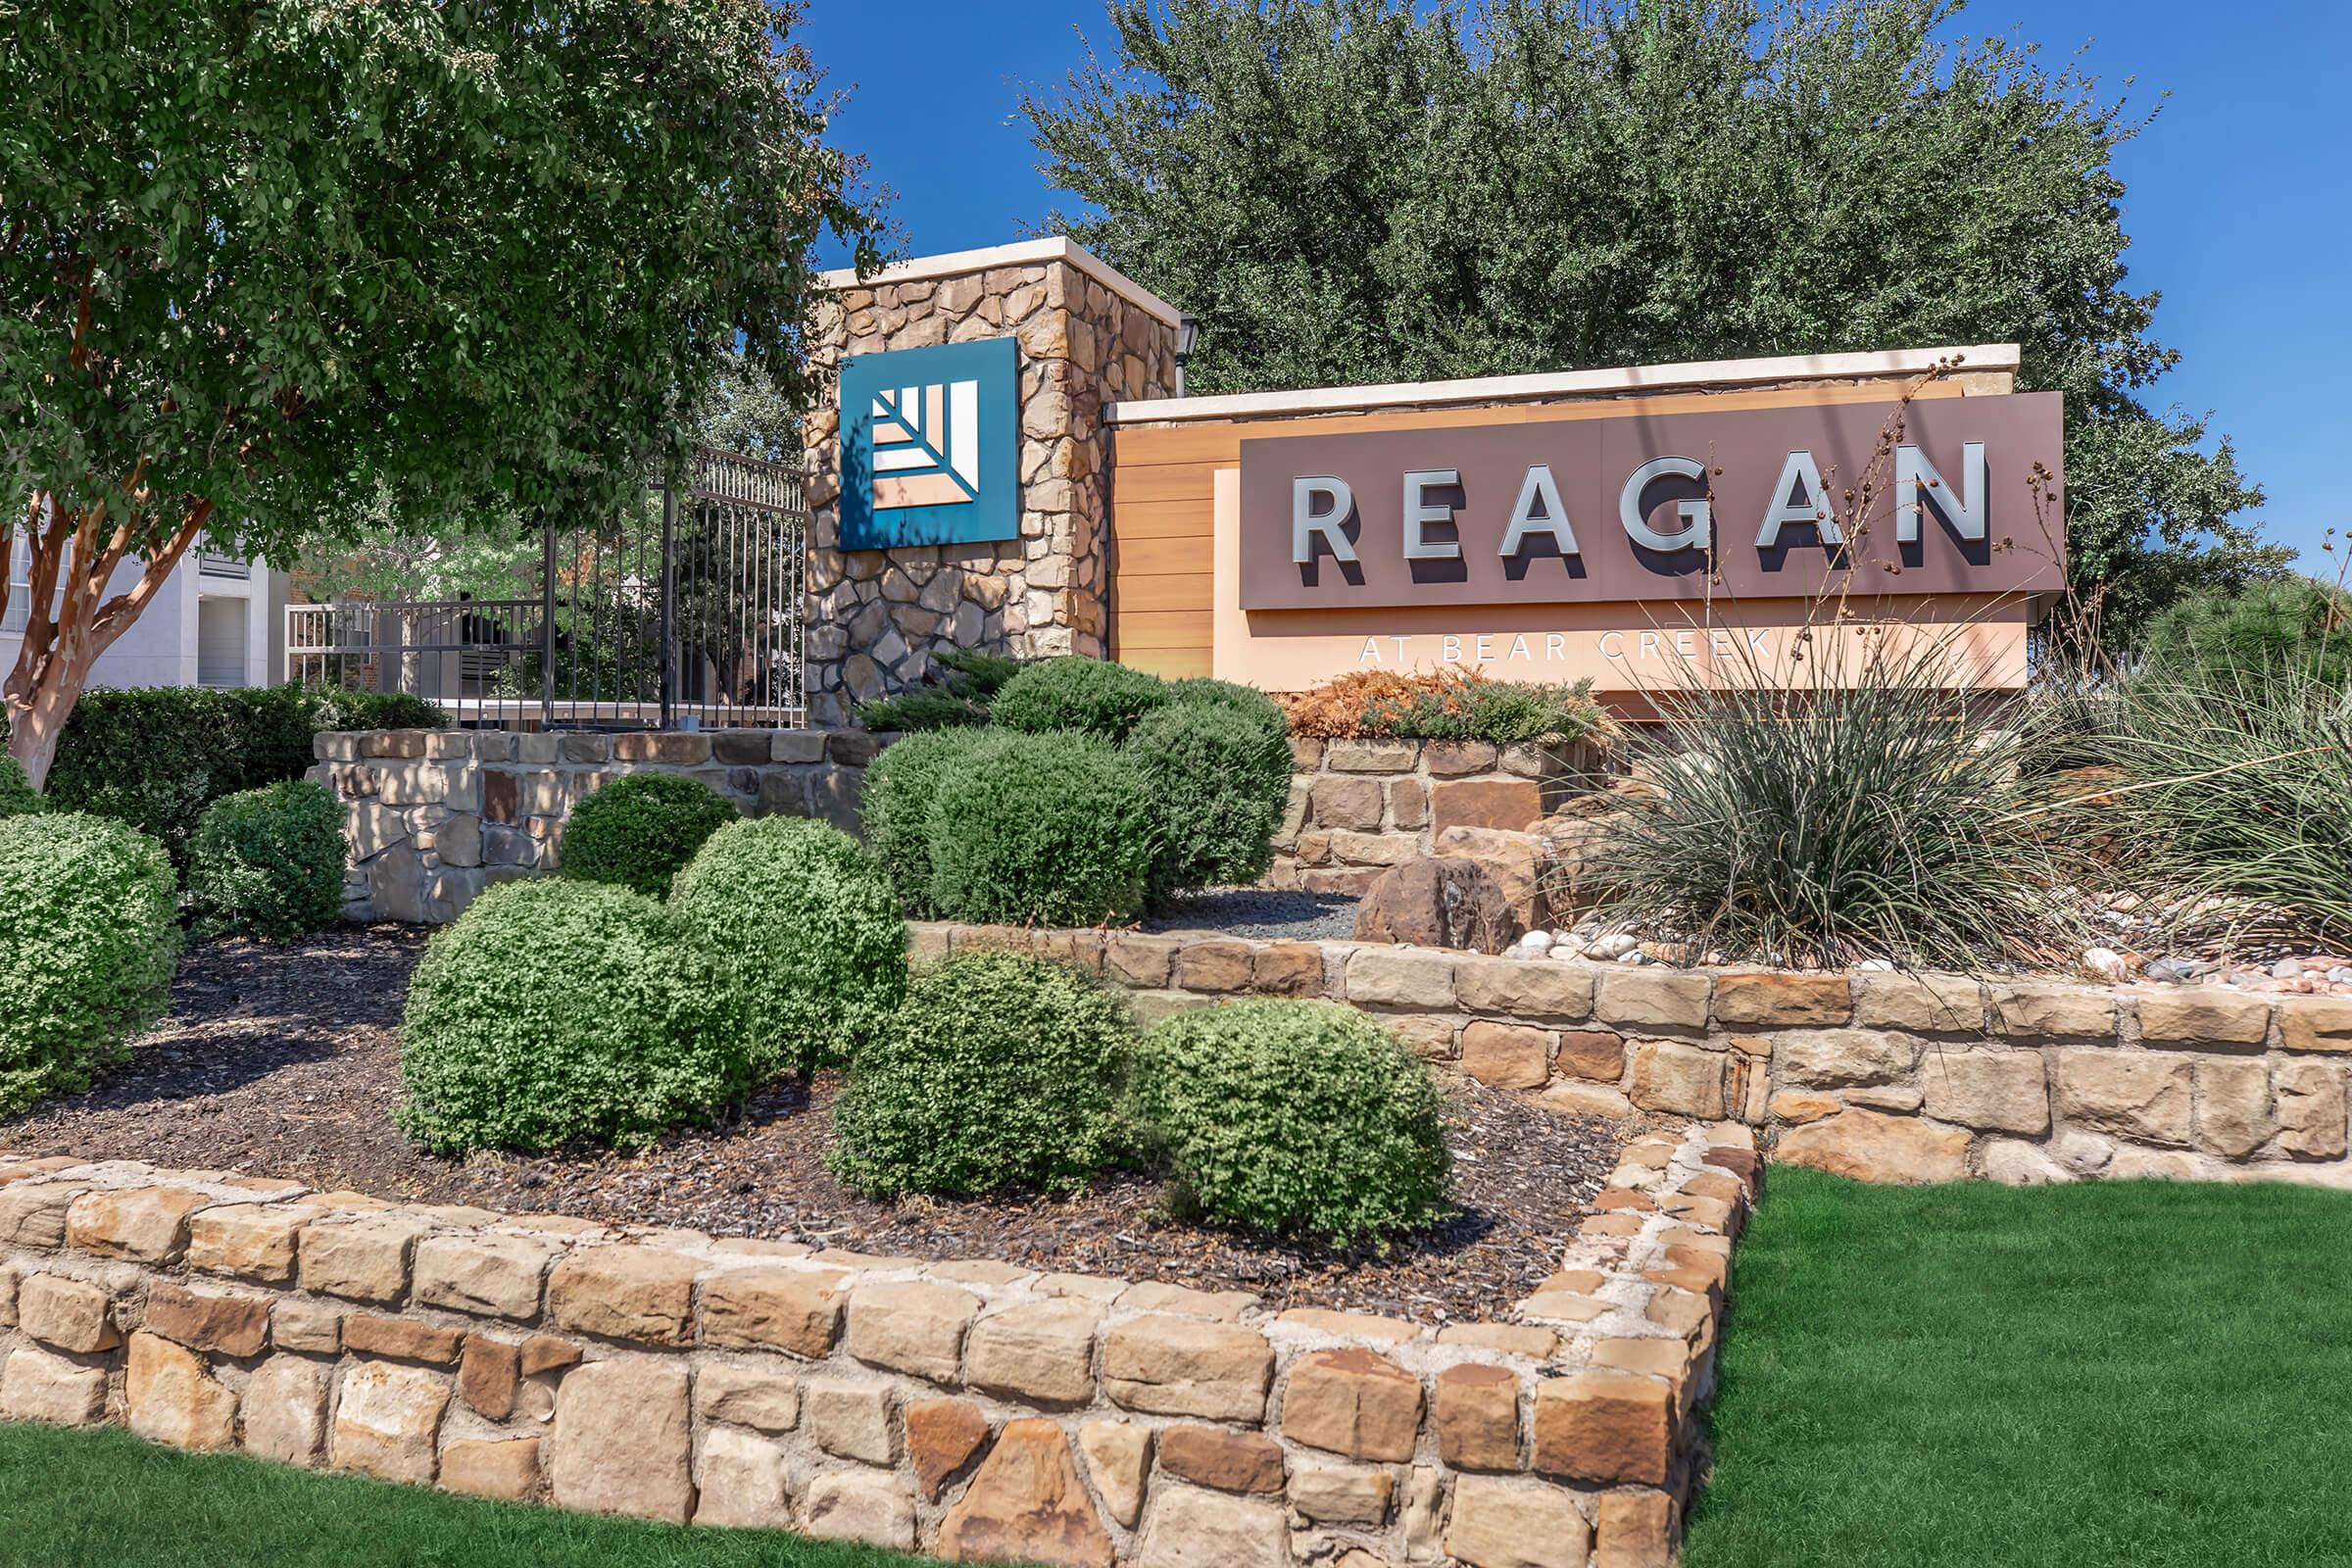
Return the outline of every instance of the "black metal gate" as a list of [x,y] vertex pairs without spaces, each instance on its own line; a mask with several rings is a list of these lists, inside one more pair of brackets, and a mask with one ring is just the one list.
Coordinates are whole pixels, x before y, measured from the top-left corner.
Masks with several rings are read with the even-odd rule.
[[651,489],[641,510],[594,527],[544,531],[534,598],[389,602],[353,600],[286,608],[286,678],[291,682],[407,693],[438,703],[466,726],[520,728],[651,728],[800,725],[806,718],[804,637],[806,516],[797,469],[742,454],[709,449],[698,452],[689,487]]

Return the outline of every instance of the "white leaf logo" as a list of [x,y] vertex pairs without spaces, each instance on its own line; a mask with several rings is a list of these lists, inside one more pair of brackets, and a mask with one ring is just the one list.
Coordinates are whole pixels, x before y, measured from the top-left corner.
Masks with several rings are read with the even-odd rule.
[[871,409],[872,479],[871,504],[876,511],[973,502],[979,497],[979,381],[971,379],[897,389],[875,395]]

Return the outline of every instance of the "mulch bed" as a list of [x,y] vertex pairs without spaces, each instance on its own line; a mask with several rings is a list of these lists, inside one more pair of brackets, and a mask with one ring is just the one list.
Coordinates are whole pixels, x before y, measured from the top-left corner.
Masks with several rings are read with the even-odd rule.
[[1163,1215],[1156,1182],[1121,1175],[1075,1199],[874,1202],[842,1187],[823,1166],[835,1081],[780,1082],[726,1126],[681,1132],[642,1154],[478,1155],[460,1163],[417,1152],[401,1138],[388,1113],[399,1098],[398,1022],[410,972],[424,947],[420,928],[343,927],[283,950],[234,940],[191,946],[174,986],[171,1017],[94,1090],[0,1124],[0,1147],[32,1153],[139,1159],[163,1166],[242,1171],[417,1201],[464,1203],[935,1258],[986,1257],[1036,1267],[1253,1292],[1274,1307],[1328,1306],[1440,1322],[1498,1317],[1545,1276],[1618,1157],[1618,1136],[1603,1122],[1564,1117],[1461,1079],[1447,1088],[1458,1215],[1397,1244],[1387,1256],[1347,1255],[1261,1241]]

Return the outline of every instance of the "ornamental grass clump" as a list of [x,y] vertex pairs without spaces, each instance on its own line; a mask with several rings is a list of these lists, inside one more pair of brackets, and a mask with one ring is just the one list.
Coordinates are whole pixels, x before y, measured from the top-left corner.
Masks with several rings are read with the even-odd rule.
[[673,879],[714,832],[741,816],[733,805],[700,780],[679,775],[648,772],[621,776],[582,800],[572,810],[562,840],[562,873],[569,878],[622,886],[656,899],[667,898]]
[[2110,878],[2166,909],[2183,937],[2232,933],[2326,943],[2352,942],[2352,693],[2306,667],[2218,672],[2188,683],[2155,678],[2135,682],[2122,703],[2122,718],[2102,740],[2113,777],[2080,807],[2110,839]]
[[248,936],[270,942],[291,942],[335,922],[342,910],[348,851],[344,808],[331,791],[310,780],[291,780],[222,798],[206,810],[188,844],[188,898],[192,929],[198,936]]
[[885,1200],[911,1193],[966,1198],[1011,1189],[1068,1193],[1082,1188],[1127,1150],[1117,1104],[1135,1034],[1123,1001],[1075,970],[1010,951],[959,955],[914,975],[902,1004],[856,1059],[835,1109],[836,1144],[826,1157],[844,1182]]
[[903,996],[906,974],[906,923],[884,868],[856,840],[825,822],[779,816],[738,820],[716,831],[674,881],[669,904],[685,935],[709,955],[737,1013],[736,1027],[752,1047],[761,1077],[788,1068],[805,1074],[852,1055]]
[[399,1126],[421,1147],[448,1155],[485,1148],[545,1150],[579,1141],[627,1147],[647,1145],[674,1123],[704,1119],[742,1100],[762,1076],[753,1044],[737,1023],[709,952],[688,939],[663,906],[624,888],[545,877],[491,888],[433,939],[412,981],[403,1021],[401,1062],[406,1101],[394,1113]]
[[2025,770],[2031,737],[1998,721],[1973,718],[1950,689],[1956,646],[1888,650],[1873,628],[1838,627],[1798,644],[1830,648],[1816,659],[1811,691],[1756,668],[1727,669],[1728,682],[1711,689],[1691,680],[1654,699],[1660,717],[1629,740],[1630,765],[1644,785],[1605,820],[1585,874],[1608,890],[1602,912],[1616,922],[1679,934],[1694,956],[1718,953],[1733,960],[1839,967],[1870,957],[1940,968],[2066,958],[2081,949],[2060,890],[2063,845],[2025,814],[2046,796]]
[[179,947],[175,877],[162,846],[122,824],[76,812],[40,811],[0,819],[0,1117],[21,1112],[47,1095],[82,1090],[96,1069],[124,1057],[128,1041],[164,1015]]
[[928,853],[932,868],[929,903],[946,918],[981,922],[1085,925],[1130,918],[1142,908],[1152,857],[1152,804],[1129,760],[1106,742],[1079,733],[1002,734],[942,780],[932,810]]
[[1075,656],[1051,659],[1027,665],[1004,684],[990,704],[990,719],[1000,727],[1029,733],[1075,731],[1115,743],[1125,740],[1145,714],[1174,700],[1168,683],[1150,673],[1099,660]]
[[1335,1247],[1385,1248],[1395,1238],[1443,1216],[1451,1160],[1443,1136],[1441,1097],[1424,1063],[1372,1019],[1350,1008],[1325,1003],[1256,1000],[1180,1013],[1147,1032],[1137,1052],[1131,1094],[1132,1112],[1166,1164],[1173,1206],[1262,1233],[1296,1237]]

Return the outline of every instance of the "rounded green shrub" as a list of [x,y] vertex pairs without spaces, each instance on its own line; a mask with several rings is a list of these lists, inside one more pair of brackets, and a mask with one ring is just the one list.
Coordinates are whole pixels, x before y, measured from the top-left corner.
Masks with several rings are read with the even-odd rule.
[[859,804],[860,821],[866,844],[883,865],[905,906],[919,912],[930,909],[932,867],[929,848],[932,812],[943,781],[964,768],[977,754],[1002,742],[1003,732],[977,729],[951,729],[910,735],[887,747],[864,770]]
[[933,808],[929,846],[932,905],[949,919],[1084,925],[1131,917],[1141,906],[1151,859],[1151,803],[1127,759],[1105,742],[1078,734],[1003,735],[942,780]]
[[736,821],[714,833],[675,880],[670,904],[689,935],[711,956],[731,995],[763,1076],[790,1066],[806,1073],[851,1054],[900,1001],[906,982],[906,924],[886,872],[855,840],[825,822],[780,816]]
[[1443,1212],[1450,1161],[1442,1134],[1440,1095],[1422,1062],[1371,1019],[1349,1008],[1326,1003],[1256,1000],[1176,1014],[1147,1033],[1139,1049],[1133,1078],[1133,1113],[1163,1152],[1178,1200],[1215,1218],[1265,1233],[1302,1235],[1337,1247],[1384,1243]]
[[124,1056],[129,1040],[164,1015],[179,946],[175,876],[161,845],[122,824],[80,813],[40,811],[0,820],[0,1117],[19,1113],[46,1095],[86,1089],[92,1070]]
[[1287,806],[1292,779],[1290,748],[1277,710],[1273,727],[1246,708],[1219,701],[1181,701],[1146,716],[1123,747],[1150,798],[1153,825],[1150,892],[1155,900],[1192,888],[1255,883],[1272,867],[1274,839]]
[[1282,708],[1271,696],[1256,688],[1207,677],[1188,677],[1169,683],[1172,704],[1184,706],[1207,706],[1232,710],[1284,739],[1287,748],[1289,721]]
[[1142,716],[1171,701],[1169,685],[1155,676],[1115,663],[1080,657],[1061,657],[1027,665],[999,688],[989,709],[994,724],[1021,732],[1076,731],[1115,742],[1124,740]]
[[655,899],[666,898],[674,878],[715,831],[740,817],[734,806],[700,780],[673,774],[647,772],[621,776],[585,798],[572,809],[562,840],[561,870],[566,877],[626,887]]
[[753,1051],[736,1024],[707,954],[684,938],[663,906],[620,887],[539,877],[492,888],[435,937],[413,978],[402,1028],[402,1069],[407,1101],[395,1113],[402,1130],[427,1150],[450,1154],[485,1147],[542,1151],[578,1140],[633,1146],[649,1143],[667,1127],[740,1101],[758,1081]]
[[46,809],[46,804],[42,796],[34,790],[22,767],[13,757],[0,751],[0,819]]
[[331,791],[309,780],[290,780],[225,797],[207,809],[189,843],[188,889],[193,930],[201,936],[238,935],[288,943],[336,921],[343,904],[347,851],[343,808]]
[[1079,1189],[1123,1152],[1118,1097],[1134,1035],[1123,1002],[1074,970],[1017,952],[984,952],[958,956],[915,975],[899,1009],[855,1061],[847,1088],[835,1105],[836,1144],[827,1158],[843,1181],[876,1198],[913,1193],[967,1197],[1014,1187],[1056,1192]]

